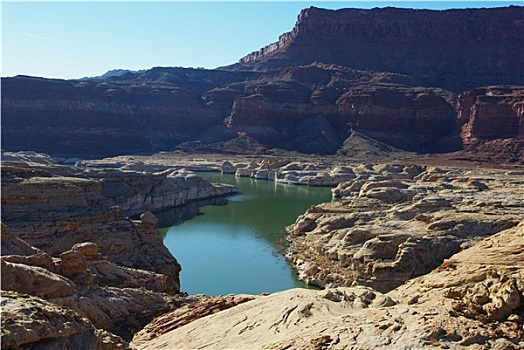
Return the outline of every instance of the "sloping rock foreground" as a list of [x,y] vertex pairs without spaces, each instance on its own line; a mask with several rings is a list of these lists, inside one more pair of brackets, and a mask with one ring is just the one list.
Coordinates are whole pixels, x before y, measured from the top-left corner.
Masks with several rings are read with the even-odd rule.
[[[518,226],[498,233],[485,239],[475,246],[453,256],[437,269],[429,274],[415,279],[387,294],[383,294],[368,287],[341,287],[319,291],[296,289],[263,296],[221,312],[195,320],[150,340],[136,336],[131,346],[136,349],[349,349],[397,348],[408,349],[431,348],[517,349],[524,347],[524,221]],[[164,321],[170,320],[169,316],[165,315]]]

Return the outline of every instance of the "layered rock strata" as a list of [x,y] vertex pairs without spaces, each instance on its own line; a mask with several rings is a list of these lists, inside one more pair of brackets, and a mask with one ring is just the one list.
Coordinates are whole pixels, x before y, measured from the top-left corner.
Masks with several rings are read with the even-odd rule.
[[139,332],[134,335],[133,340],[133,347],[143,344],[147,346],[148,341],[154,339],[163,334],[203,317],[214,314],[252,300],[257,297],[250,295],[237,294],[233,295],[211,297],[203,296],[195,296],[195,301],[170,312],[164,314],[156,318]]
[[120,266],[108,260],[100,254],[98,246],[91,242],[77,244],[56,258],[28,244],[2,224],[1,286],[2,290],[2,349],[39,349],[49,348],[66,349],[123,349],[128,348],[127,342],[121,336],[129,341],[132,333],[140,328],[152,318],[176,306],[179,298],[164,292],[170,289],[168,276],[155,272]]
[[[499,157],[502,162],[522,162],[521,155],[510,147],[519,137],[518,126],[513,117],[519,110],[508,107],[508,102],[495,103],[492,97],[489,108],[476,108],[475,117],[468,120],[463,108],[458,111],[456,106],[461,100],[456,93],[437,87],[424,87],[414,78],[396,73],[359,71],[351,68],[315,63],[307,66],[286,68],[256,76],[252,79],[221,83],[210,91],[193,92],[203,105],[183,113],[184,121],[178,120],[179,116],[166,115],[160,111],[143,116],[135,114],[142,108],[153,108],[156,100],[149,97],[155,93],[158,84],[166,84],[153,71],[116,82],[82,82],[92,91],[86,96],[77,96],[72,82],[63,82],[66,86],[56,91],[56,96],[62,96],[59,91],[71,89],[70,99],[84,99],[90,103],[68,105],[68,100],[45,108],[41,106],[47,98],[40,93],[56,86],[35,89],[32,84],[45,86],[46,82],[35,83],[34,79],[19,77],[3,79],[2,120],[3,147],[12,150],[33,150],[51,153],[68,161],[76,157],[98,158],[129,153],[149,153],[161,150],[181,149],[192,153],[213,152],[244,154],[271,154],[281,149],[311,154],[337,154],[355,157],[379,157],[408,151],[436,153],[463,150],[474,151],[477,144],[471,142],[467,132],[461,134],[461,127],[466,121],[472,130],[486,130],[485,125],[496,124],[489,134],[477,133],[477,140],[505,140],[506,157]],[[116,85],[107,89],[132,89],[138,82],[132,79],[148,82],[143,96],[132,101],[138,106],[117,112],[111,108],[104,108],[103,112],[96,112],[97,100],[104,97],[98,85]],[[189,89],[186,85],[176,86],[181,71],[164,68],[161,74],[171,77],[173,90]],[[519,91],[520,86],[492,86],[487,91]],[[50,124],[48,115],[66,115],[61,126]],[[115,119],[114,123],[102,128],[96,114],[102,113],[106,121]],[[186,100],[171,100],[172,108],[185,108]],[[169,119],[178,126],[185,125],[182,131],[171,131],[175,127],[162,125]],[[483,95],[482,89],[464,93],[464,102],[471,95]],[[214,92],[227,88],[233,91],[224,96]],[[495,143],[488,155],[498,154]],[[518,94],[510,98],[517,102],[523,99]],[[78,147],[62,147],[79,141]],[[86,134],[89,138],[89,147],[84,146]],[[140,131],[130,128],[135,124],[139,124]],[[211,119],[206,119],[209,113],[216,115]],[[490,97],[483,97],[483,106]],[[133,142],[138,136],[142,140]]]
[[114,349],[128,349],[126,342],[111,334],[95,328],[88,320],[72,310],[58,306],[42,299],[14,292],[1,291],[2,311],[2,318],[1,343],[2,349],[70,349],[74,350],[93,349],[107,350]]
[[458,120],[462,127],[461,136],[465,149],[481,154],[485,153],[498,160],[507,161],[518,161],[524,159],[524,87],[508,86],[496,86],[474,89],[458,96]]
[[434,86],[443,86],[458,91],[494,83],[521,83],[524,72],[521,63],[524,59],[522,50],[514,50],[524,41],[524,27],[521,20],[524,13],[523,7],[515,7],[488,9],[459,9],[439,11],[392,8],[377,8],[369,10],[352,9],[329,10],[312,7],[302,10],[292,31],[281,36],[279,41],[240,59],[240,65],[261,69],[301,65],[317,61],[365,70],[385,71],[417,76]]
[[190,201],[222,196],[236,192],[235,187],[225,184],[212,184],[193,173],[183,170],[175,170],[169,169],[162,172],[148,173],[129,171],[94,171],[93,178],[99,178],[102,185],[101,192],[103,196],[113,200],[115,204],[122,208],[130,215],[140,213],[146,210],[156,211],[184,205]]
[[124,210],[102,194],[103,185],[100,181],[83,177],[65,176],[56,176],[43,169],[39,169],[40,173],[33,177],[34,167],[16,164],[11,166],[2,165],[2,220],[19,236],[30,244],[53,256],[58,256],[78,243],[93,242],[99,246],[101,253],[112,261],[125,266],[155,271],[163,274],[171,280],[166,285],[173,292],[179,292],[178,272],[180,268],[176,261],[163,245],[161,235],[148,223],[130,221]]
[[310,284],[321,287],[367,285],[385,293],[412,278],[427,273],[442,263],[447,258],[484,237],[514,226],[524,218],[522,203],[524,192],[521,172],[455,169],[448,169],[390,164],[383,165],[354,167],[356,177],[333,188],[333,194],[342,200],[313,206],[292,225],[288,228],[290,245],[287,257],[295,264],[300,278]]
[[285,291],[266,296],[257,296],[254,300],[193,321],[152,339],[135,338],[131,346],[136,349],[198,348],[231,349],[249,348],[266,349],[383,349],[400,348],[413,349],[428,348],[461,349],[468,347],[479,349],[518,349],[524,346],[523,314],[524,296],[524,245],[524,222],[517,226],[484,239],[477,245],[453,256],[437,269],[425,276],[414,279],[393,291],[383,294],[368,287],[340,287],[319,291],[299,289]]

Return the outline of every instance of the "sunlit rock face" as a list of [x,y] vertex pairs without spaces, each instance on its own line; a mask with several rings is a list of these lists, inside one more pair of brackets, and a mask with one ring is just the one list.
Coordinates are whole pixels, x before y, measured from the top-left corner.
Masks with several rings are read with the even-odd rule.
[[[189,311],[168,314],[158,318],[134,337],[132,344],[136,349],[198,348],[206,347],[221,348],[301,349],[396,348],[435,348],[458,349],[473,346],[483,349],[498,348],[510,349],[523,347],[522,311],[524,286],[523,273],[523,240],[524,228],[522,224],[485,238],[476,245],[452,256],[431,273],[411,280],[387,294],[363,286],[330,288],[325,290],[292,289],[267,296],[257,296],[253,300],[234,306],[234,300],[207,300],[206,309],[196,307]],[[209,309],[222,309],[225,304],[232,305],[229,309],[210,315]]]
[[312,206],[288,228],[290,245],[287,257],[294,262],[301,278],[311,284],[321,287],[351,286],[357,284],[368,286],[383,292],[388,292],[414,277],[428,273],[456,252],[476,243],[482,238],[514,226],[524,219],[524,211],[519,204],[522,196],[520,172],[474,169],[450,169],[393,164],[370,167],[355,167],[353,171],[357,177],[339,184],[333,191],[333,195],[343,200]]

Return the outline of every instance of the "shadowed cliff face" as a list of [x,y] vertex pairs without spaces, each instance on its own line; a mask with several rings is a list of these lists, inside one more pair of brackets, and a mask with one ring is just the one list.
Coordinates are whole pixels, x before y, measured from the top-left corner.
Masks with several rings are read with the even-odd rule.
[[201,92],[182,88],[176,85],[159,82],[154,85],[139,82],[123,83],[108,81],[69,81],[24,77],[2,79],[3,92],[2,97],[2,132],[3,144],[12,149],[32,149],[54,153],[80,154],[85,155],[112,154],[124,152],[135,152],[171,148],[204,130],[209,124],[219,122],[219,117],[214,110],[207,108],[201,98]]
[[[512,155],[506,159],[519,160],[523,147],[514,144],[522,137],[522,97],[521,88],[523,77],[524,7],[510,7],[495,9],[432,11],[421,11],[387,8],[383,9],[331,11],[312,8],[302,11],[293,30],[281,36],[280,41],[241,59],[241,64],[214,70],[157,67],[146,71],[82,80],[55,80],[22,76],[2,79],[2,148],[9,150],[33,150],[66,157],[101,157],[130,153],[147,153],[178,148],[190,151],[214,151],[240,153],[266,152],[273,148],[317,154],[348,154],[349,140],[357,133],[370,142],[378,142],[403,150],[419,152],[449,152],[465,148],[470,150],[489,141],[488,152],[499,153],[499,139],[505,139],[504,150]],[[489,84],[492,88],[470,89]],[[493,86],[503,83],[514,86]]]

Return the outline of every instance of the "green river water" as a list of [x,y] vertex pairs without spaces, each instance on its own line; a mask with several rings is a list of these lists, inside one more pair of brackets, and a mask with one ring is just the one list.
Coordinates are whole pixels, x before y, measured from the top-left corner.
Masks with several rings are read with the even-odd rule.
[[278,249],[284,243],[285,227],[291,224],[312,205],[331,200],[330,188],[325,188],[279,184],[272,181],[243,178],[217,173],[200,173],[199,175],[213,182],[227,183],[236,185],[242,193],[228,197],[199,202],[194,202],[189,205],[172,211],[159,214],[161,232],[165,235],[164,243],[182,266],[181,279],[181,290],[190,294],[198,294],[217,295],[235,293],[247,293],[251,294],[268,293],[304,286],[297,278],[287,262]]

